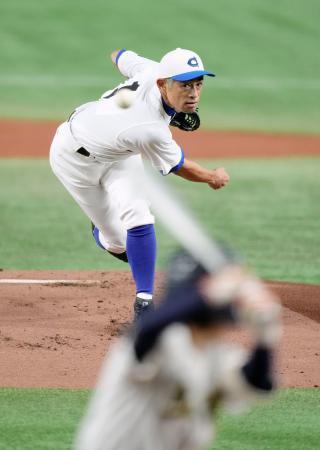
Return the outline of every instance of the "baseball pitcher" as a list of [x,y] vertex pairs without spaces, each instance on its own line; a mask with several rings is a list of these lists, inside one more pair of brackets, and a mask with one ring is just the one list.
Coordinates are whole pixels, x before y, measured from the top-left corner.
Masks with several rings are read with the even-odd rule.
[[[209,275],[186,254],[180,254],[170,269],[168,283],[162,304],[157,310],[148,312],[137,324],[133,336],[123,336],[113,348],[103,368],[98,385],[76,439],[75,450],[198,450],[208,448],[214,437],[214,413],[219,406],[233,412],[240,412],[272,392],[275,386],[272,364],[273,353],[281,335],[280,308],[276,298],[257,280],[238,267],[230,266],[217,274]],[[250,330],[253,337],[252,348],[248,350],[226,343],[228,329],[240,324]]]
[[191,181],[207,183],[211,189],[220,189],[228,183],[230,177],[222,167],[210,171],[184,157],[183,149],[173,140],[169,125],[177,126],[186,131],[197,129],[200,123],[197,109],[205,76],[215,76],[204,69],[200,56],[191,50],[177,49],[166,54],[159,63],[142,57],[133,52],[123,49],[112,53],[111,57],[126,80],[118,86],[104,93],[99,100],[87,103],[77,108],[57,130],[50,149],[50,161],[52,170],[91,221],[93,236],[98,246],[120,259],[129,262],[136,287],[134,310],[136,318],[145,310],[153,307],[152,298],[154,287],[156,252],[156,240],[154,226],[154,216],[150,213],[149,205],[143,194],[133,187],[129,180],[128,173],[139,177],[143,169],[142,158],[149,160],[155,169],[165,175],[174,174]]

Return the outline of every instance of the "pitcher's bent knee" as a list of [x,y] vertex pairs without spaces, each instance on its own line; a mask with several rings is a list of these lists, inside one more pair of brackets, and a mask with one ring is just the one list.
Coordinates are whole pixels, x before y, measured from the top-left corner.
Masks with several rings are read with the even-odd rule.
[[155,218],[151,213],[147,203],[145,200],[140,199],[135,201],[128,207],[122,211],[120,217],[124,225],[127,230],[131,229],[135,227],[147,224],[155,224]]
[[94,226],[92,232],[92,234],[97,246],[109,252],[116,254],[121,254],[125,252],[126,251],[125,242],[126,241],[120,239],[116,239],[114,235],[112,240],[105,237],[98,228]]

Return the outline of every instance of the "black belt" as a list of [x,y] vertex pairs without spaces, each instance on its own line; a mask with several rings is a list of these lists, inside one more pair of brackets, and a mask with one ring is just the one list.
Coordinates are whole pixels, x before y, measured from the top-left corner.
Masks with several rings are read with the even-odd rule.
[[82,147],[76,151],[78,153],[84,156],[89,157],[90,155],[90,153],[84,148]]

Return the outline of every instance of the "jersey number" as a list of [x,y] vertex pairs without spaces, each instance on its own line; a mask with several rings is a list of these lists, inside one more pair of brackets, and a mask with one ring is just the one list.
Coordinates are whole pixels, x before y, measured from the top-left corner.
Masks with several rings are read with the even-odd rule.
[[136,81],[129,85],[125,85],[121,87],[119,87],[115,89],[108,95],[103,97],[104,99],[108,99],[115,95],[118,92],[123,89],[128,89],[132,91],[136,91],[138,89],[139,85],[140,84]]

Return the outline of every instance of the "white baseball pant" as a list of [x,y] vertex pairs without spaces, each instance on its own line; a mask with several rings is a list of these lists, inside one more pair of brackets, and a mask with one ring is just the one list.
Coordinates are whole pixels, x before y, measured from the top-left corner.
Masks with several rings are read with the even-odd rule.
[[134,172],[138,178],[143,168],[141,155],[132,155],[125,159],[111,162],[103,162],[98,160],[91,155],[87,157],[76,152],[81,146],[72,136],[68,121],[58,127],[50,149],[50,162],[53,172],[69,192],[85,213],[100,231],[103,236],[101,240],[106,249],[115,253],[123,253],[126,249],[126,238],[127,230],[142,225],[154,223],[154,217],[150,212],[148,202],[134,187],[128,178],[128,171]]

